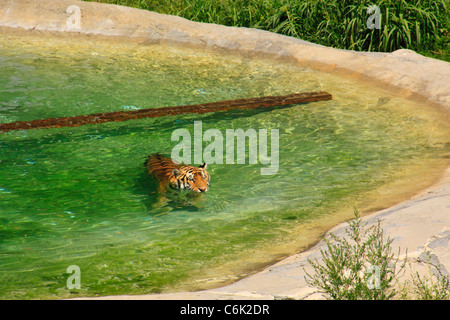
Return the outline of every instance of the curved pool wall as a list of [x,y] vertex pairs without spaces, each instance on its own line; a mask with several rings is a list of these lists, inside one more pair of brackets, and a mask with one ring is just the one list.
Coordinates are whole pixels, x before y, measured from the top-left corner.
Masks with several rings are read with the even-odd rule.
[[[374,85],[390,89],[398,96],[422,100],[428,105],[441,110],[443,118],[450,119],[450,64],[443,61],[427,58],[408,50],[401,50],[391,53],[366,53],[329,48],[293,38],[255,29],[239,28],[192,22],[182,18],[120,6],[68,0],[0,0],[0,32],[4,33],[35,34],[70,37],[95,37],[147,44],[155,43],[190,47],[256,57],[262,56],[306,66],[320,71],[334,73],[347,77],[367,81]],[[438,189],[432,191],[447,190],[450,186],[450,174],[442,176]],[[444,192],[443,201],[450,197]],[[433,213],[427,212],[427,218]]]
[[392,53],[367,53],[329,48],[294,38],[254,29],[229,27],[218,25],[194,22],[185,19],[127,7],[96,3],[67,0],[0,0],[0,26],[2,33],[13,27],[18,32],[44,33],[48,34],[69,33],[74,36],[80,35],[110,37],[147,44],[155,43],[187,46],[252,56],[265,56],[286,60],[326,72],[336,72],[346,76],[369,80],[375,84],[384,85],[397,90],[397,94],[407,97],[421,97],[445,107],[449,112],[450,106],[450,84],[447,80],[450,72],[450,64],[443,61],[427,58],[408,50],[399,50]]

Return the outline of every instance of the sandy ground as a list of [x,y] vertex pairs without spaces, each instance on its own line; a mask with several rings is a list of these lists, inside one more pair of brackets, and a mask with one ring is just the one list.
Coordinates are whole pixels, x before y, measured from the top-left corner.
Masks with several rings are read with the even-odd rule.
[[[161,43],[174,44],[253,56],[266,56],[302,64],[326,72],[334,72],[356,79],[372,80],[375,84],[393,88],[398,95],[420,99],[443,110],[443,117],[448,117],[450,113],[450,63],[427,58],[408,50],[401,50],[391,53],[364,53],[328,48],[303,41],[258,30],[228,27],[191,22],[183,19],[130,8],[69,0],[0,0],[0,32],[12,32],[73,36],[100,36],[139,42],[144,44]],[[407,279],[414,270],[426,275],[433,270],[449,277],[450,263],[450,169],[447,170],[439,182],[413,198],[386,209],[364,217],[364,221],[371,225],[379,221],[386,235],[394,239],[392,246],[407,254],[409,272],[402,278]],[[96,299],[293,299],[319,299],[324,298],[307,285],[304,278],[305,272],[312,271],[307,259],[320,259],[320,250],[326,244],[322,241],[309,250],[284,259],[260,272],[227,286],[203,291],[148,295],[101,297]],[[344,236],[347,224],[343,223],[329,231],[339,236]],[[74,4],[78,9],[67,9]]]

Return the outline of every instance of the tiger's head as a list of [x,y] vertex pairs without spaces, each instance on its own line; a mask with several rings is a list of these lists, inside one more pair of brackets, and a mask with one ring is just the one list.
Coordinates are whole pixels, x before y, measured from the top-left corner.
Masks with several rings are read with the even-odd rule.
[[181,189],[189,189],[195,192],[204,192],[208,191],[208,187],[210,182],[210,176],[206,170],[208,164],[204,163],[198,167],[187,165],[182,165],[181,167],[173,169],[171,175],[169,179],[173,187]]

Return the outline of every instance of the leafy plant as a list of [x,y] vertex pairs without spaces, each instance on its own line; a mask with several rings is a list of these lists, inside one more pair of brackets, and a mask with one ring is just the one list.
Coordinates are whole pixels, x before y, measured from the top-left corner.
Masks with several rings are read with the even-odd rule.
[[305,279],[309,286],[314,287],[331,299],[345,299],[354,300],[358,299],[371,300],[383,300],[392,298],[396,293],[394,282],[396,275],[405,267],[406,259],[402,262],[395,258],[391,248],[392,238],[385,239],[383,230],[381,229],[379,221],[377,225],[369,227],[362,222],[357,211],[355,210],[355,220],[349,222],[345,237],[339,237],[334,234],[330,234],[331,239],[325,239],[327,250],[321,249],[322,262],[308,260],[314,270],[314,274],[306,273]]
[[414,292],[419,300],[446,300],[450,299],[450,280],[448,276],[443,276],[435,282],[431,277],[424,276],[420,276],[417,272],[412,278],[413,288]]

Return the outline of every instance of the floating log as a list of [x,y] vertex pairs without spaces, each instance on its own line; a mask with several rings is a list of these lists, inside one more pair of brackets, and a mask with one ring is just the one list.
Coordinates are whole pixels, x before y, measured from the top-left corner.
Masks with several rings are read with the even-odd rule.
[[26,121],[20,121],[0,124],[0,132],[6,132],[14,130],[22,130],[46,128],[75,127],[90,124],[96,124],[116,121],[125,121],[134,119],[151,118],[179,115],[189,113],[195,113],[199,114],[240,109],[252,109],[303,103],[320,101],[332,99],[332,95],[326,92],[310,92],[306,93],[298,93],[282,96],[270,96],[254,98],[231,100],[201,104],[170,107],[143,109],[128,111],[121,111],[105,113],[100,113],[70,117],[52,118],[40,120]]

